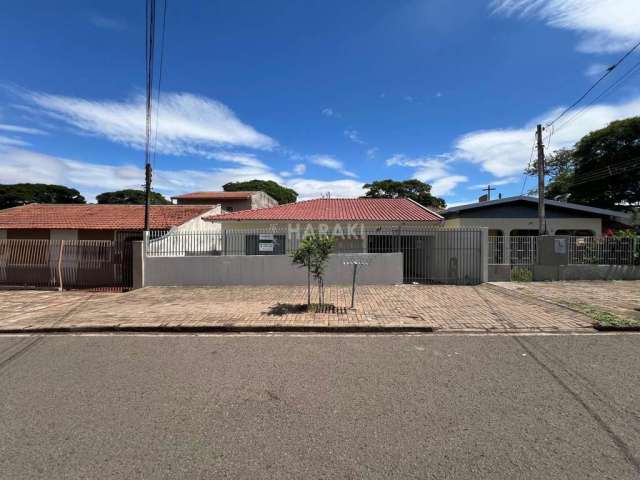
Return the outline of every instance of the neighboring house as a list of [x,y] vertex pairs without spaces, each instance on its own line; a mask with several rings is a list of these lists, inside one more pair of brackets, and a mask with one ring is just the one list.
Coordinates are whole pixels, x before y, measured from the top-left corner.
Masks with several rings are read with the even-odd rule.
[[239,191],[229,192],[225,191],[217,192],[194,192],[172,197],[170,198],[179,205],[211,205],[220,204],[223,212],[231,212],[269,207],[278,205],[277,201],[267,194],[261,191]]
[[[488,227],[490,236],[529,236],[538,234],[538,197],[522,196],[505,198],[452,207],[445,210],[442,214],[446,219],[445,226],[450,227]],[[559,235],[599,236],[609,228],[613,226],[630,225],[631,219],[630,215],[617,211],[592,207],[578,204],[549,200],[545,200],[545,214],[547,233]]]
[[304,234],[315,232],[333,234],[336,239],[335,252],[342,253],[390,252],[399,250],[398,237],[403,234],[403,249],[416,252],[426,247],[427,240],[410,235],[409,232],[428,227],[439,226],[443,220],[441,216],[408,199],[361,199],[315,199],[268,208],[230,213],[204,218],[209,221],[220,223],[225,237],[225,253],[245,255],[263,255],[284,254],[293,251]]
[[[72,204],[30,204],[0,211],[0,239],[39,239],[62,240],[114,240],[142,238],[142,231],[144,227],[144,205]],[[150,229],[167,231],[173,228],[192,230],[212,229],[211,223],[202,221],[202,216],[222,213],[220,207],[208,205],[194,206],[164,205],[152,205],[149,212]]]

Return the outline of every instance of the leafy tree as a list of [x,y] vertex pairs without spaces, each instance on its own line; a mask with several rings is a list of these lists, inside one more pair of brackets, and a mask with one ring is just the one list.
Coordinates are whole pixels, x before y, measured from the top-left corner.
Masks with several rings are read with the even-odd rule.
[[[545,198],[554,199],[566,199],[569,193],[569,189],[574,179],[575,161],[573,149],[562,149],[552,153],[545,161],[545,175],[553,179],[545,184]],[[527,169],[526,174],[533,176],[537,176],[537,167],[538,163],[536,159],[531,167]],[[533,189],[528,192],[530,195],[537,194],[537,189]]]
[[313,234],[305,237],[301,242],[299,246],[292,256],[292,262],[301,266],[307,268],[308,285],[307,306],[309,307],[311,303],[311,293],[310,282],[311,274],[315,278],[318,286],[319,306],[324,306],[324,274],[328,257],[335,244],[335,238],[319,234]]
[[276,200],[280,204],[292,203],[296,202],[298,194],[292,189],[283,186],[273,181],[269,180],[269,181],[254,179],[254,180],[242,182],[231,182],[223,185],[223,191],[262,191],[266,193]]
[[[553,153],[547,161],[550,165],[547,172],[551,179],[545,191],[545,197],[551,198],[562,196],[572,202],[603,208],[628,209],[635,205],[640,205],[640,117],[633,117],[612,122],[607,127],[591,132],[578,141],[573,149],[561,150]],[[537,164],[526,172],[535,176]]]
[[431,185],[420,181],[416,179],[401,181],[387,179],[372,182],[364,185],[364,188],[368,190],[364,196],[368,198],[408,198],[426,207],[445,208],[446,204],[444,199],[431,195]]
[[[144,190],[126,189],[112,192],[106,192],[99,194],[96,198],[99,204],[145,204],[145,194]],[[159,193],[155,192],[151,192],[150,197],[150,204],[157,205],[162,205],[168,204],[172,203]]]
[[80,194],[78,190],[59,185],[45,184],[21,183],[19,184],[0,185],[0,209],[9,208],[32,203],[59,204],[82,204],[86,203],[85,198]]

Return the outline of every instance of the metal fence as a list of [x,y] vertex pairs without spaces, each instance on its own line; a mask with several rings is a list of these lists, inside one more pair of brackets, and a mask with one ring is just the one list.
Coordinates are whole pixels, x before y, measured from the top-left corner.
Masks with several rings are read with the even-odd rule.
[[[474,284],[480,283],[482,275],[482,228],[461,228],[457,229],[433,228],[412,230],[360,230],[346,234],[326,233],[336,239],[332,253],[342,254],[403,252],[404,282]],[[278,231],[228,230],[223,232],[151,231],[145,246],[146,255],[152,257],[156,256],[173,257],[177,256],[242,255],[290,255],[296,250],[305,233]]]
[[569,246],[569,264],[576,264],[626,265],[640,264],[640,243],[638,238],[628,237],[569,237],[568,248]]
[[[636,238],[600,237],[586,237],[568,236],[568,264],[632,265],[640,263],[640,241]],[[489,236],[489,264],[521,266],[533,265],[537,263],[538,247],[538,236]]]
[[532,265],[537,262],[538,240],[538,236],[489,236],[489,240],[488,263],[498,265],[514,265],[523,266]]
[[130,242],[124,243],[92,240],[0,240],[0,286],[72,289],[113,289],[118,290],[130,288],[132,281],[132,247]]

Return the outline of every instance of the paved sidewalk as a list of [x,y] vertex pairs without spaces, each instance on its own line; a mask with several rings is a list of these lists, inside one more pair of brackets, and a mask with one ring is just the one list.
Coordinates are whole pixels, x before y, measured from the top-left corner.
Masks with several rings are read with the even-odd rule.
[[493,285],[533,297],[578,308],[583,307],[593,307],[599,310],[612,312],[624,318],[640,320],[640,281],[564,281],[560,282],[497,282]]
[[591,331],[592,322],[585,316],[562,307],[520,295],[514,295],[493,285],[469,286],[411,285],[357,287],[356,310],[350,310],[350,288],[339,286],[327,287],[325,302],[334,306],[323,312],[309,313],[300,310],[300,305],[306,303],[306,288],[289,286],[247,287],[234,286],[203,288],[146,288],[123,294],[72,292],[0,292],[1,331],[21,329],[148,329],[159,328],[282,329],[432,329],[451,332],[530,332]]

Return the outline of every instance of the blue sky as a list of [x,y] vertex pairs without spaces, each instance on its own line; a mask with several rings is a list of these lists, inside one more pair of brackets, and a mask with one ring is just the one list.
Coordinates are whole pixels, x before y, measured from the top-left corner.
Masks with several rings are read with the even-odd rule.
[[[296,189],[304,199],[330,192],[332,196],[360,196],[362,184],[373,180],[418,178],[432,184],[435,192],[453,205],[477,199],[482,184],[493,183],[504,196],[522,192],[522,170],[529,161],[536,122],[547,120],[572,101],[640,37],[640,11],[633,0],[460,0],[453,8],[450,0],[376,1],[168,1],[161,98],[156,118],[158,135],[154,168],[154,189],[166,195],[202,190],[214,190],[230,180],[273,179]],[[75,186],[90,199],[105,190],[140,187],[143,182],[144,107],[144,1],[25,1],[4,3],[0,22],[0,183],[35,181]],[[550,150],[573,144],[580,136],[613,120],[640,114],[640,89],[636,75],[552,135]],[[607,87],[640,59],[635,53],[603,87]]]

